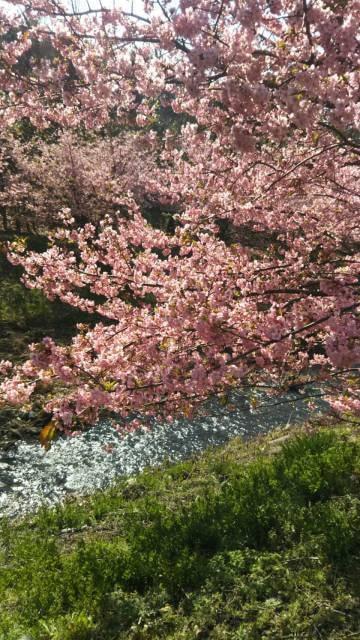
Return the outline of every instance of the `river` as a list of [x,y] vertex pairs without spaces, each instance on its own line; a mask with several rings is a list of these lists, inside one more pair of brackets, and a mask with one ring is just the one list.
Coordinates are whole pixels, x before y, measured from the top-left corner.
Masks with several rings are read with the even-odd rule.
[[[237,393],[230,399],[234,409],[230,411],[215,401],[208,402],[206,416],[190,420],[179,420],[169,424],[154,424],[150,430],[141,428],[135,432],[127,435],[120,435],[114,430],[109,421],[103,421],[80,435],[70,438],[59,438],[47,452],[39,445],[20,441],[7,451],[0,451],[0,516],[13,517],[36,511],[42,504],[53,505],[69,495],[87,493],[106,487],[115,482],[117,478],[134,474],[149,466],[157,466],[166,460],[174,461],[187,458],[209,447],[223,444],[235,436],[249,438],[286,424],[291,425],[305,420],[315,412],[309,409],[307,397],[310,393],[308,388],[306,393],[293,392],[278,398],[270,398],[261,393],[257,394],[258,407],[254,409],[245,396]],[[316,399],[318,412],[326,408],[325,402]],[[316,395],[317,391],[312,388],[311,395]]]

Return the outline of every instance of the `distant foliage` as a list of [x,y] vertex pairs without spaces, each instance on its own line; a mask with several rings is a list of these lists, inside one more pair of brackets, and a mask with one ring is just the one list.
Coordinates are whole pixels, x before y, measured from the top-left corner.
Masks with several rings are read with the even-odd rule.
[[78,225],[82,225],[90,221],[98,224],[105,215],[113,217],[126,207],[126,195],[129,191],[145,209],[151,204],[158,209],[163,195],[162,183],[155,180],[159,173],[156,163],[156,152],[158,145],[154,132],[140,136],[134,131],[123,131],[114,138],[95,136],[86,140],[83,136],[71,132],[59,133],[49,142],[34,134],[27,143],[14,134],[5,137],[0,152],[0,178],[2,185],[0,196],[0,209],[3,230],[43,233],[62,225],[64,219]]

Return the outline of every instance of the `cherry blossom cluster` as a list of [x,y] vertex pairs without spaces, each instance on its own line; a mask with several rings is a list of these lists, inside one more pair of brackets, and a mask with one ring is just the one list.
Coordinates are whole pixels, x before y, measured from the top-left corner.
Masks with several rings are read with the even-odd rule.
[[[190,0],[147,2],[139,15],[117,9],[73,11],[56,0],[24,0],[21,13],[9,12],[2,28],[5,35],[11,26],[17,37],[3,38],[0,50],[1,115],[4,131],[25,116],[38,128],[55,125],[64,131],[56,145],[43,145],[36,158],[24,160],[24,174],[45,165],[51,167],[49,177],[41,181],[35,206],[52,220],[62,211],[61,227],[52,231],[48,248],[40,253],[13,246],[8,257],[24,268],[24,283],[91,314],[93,321],[80,327],[70,346],[62,346],[47,338],[31,348],[30,358],[3,381],[1,392],[7,401],[24,402],[38,385],[57,383],[59,391],[47,404],[59,426],[71,430],[78,421],[93,422],[101,408],[117,413],[121,426],[156,416],[193,415],[213,393],[225,399],[230,388],[261,386],[273,391],[321,383],[336,411],[359,414],[358,367],[360,361],[359,270],[360,259],[359,190],[360,145],[359,124],[359,1]],[[181,128],[169,125],[159,133],[155,127],[158,105],[184,116]],[[170,226],[153,224],[144,213],[145,201],[159,202],[171,221]],[[114,137],[102,134],[115,118],[121,133]],[[78,135],[85,130],[89,137],[82,143]],[[35,197],[29,180],[28,200]]]
[[85,140],[73,132],[60,132],[51,143],[34,137],[26,143],[8,132],[0,150],[0,178],[1,182],[0,203],[3,228],[27,231],[52,228],[62,223],[63,217],[79,225],[88,220],[98,222],[105,213],[114,213],[121,207],[123,195],[132,190],[139,202],[152,200],[156,202],[162,199],[162,191],[154,177],[157,168],[156,163],[158,143],[152,131],[141,135],[125,131],[114,139],[108,137]]

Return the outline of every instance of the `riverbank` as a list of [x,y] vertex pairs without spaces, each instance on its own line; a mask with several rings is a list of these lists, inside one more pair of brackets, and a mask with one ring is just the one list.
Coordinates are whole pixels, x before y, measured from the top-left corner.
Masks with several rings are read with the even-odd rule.
[[284,640],[288,638],[339,640],[358,637],[360,625],[360,439],[358,431],[346,425],[334,425],[330,428],[305,426],[277,431],[245,443],[238,439],[187,461],[147,471],[87,498],[71,499],[51,510],[44,510],[29,518],[2,524],[0,555],[0,638],[16,640],[24,633],[33,640],[184,640],[205,639]]
[[[89,322],[89,316],[57,300],[50,303],[40,291],[27,289],[20,281],[22,270],[10,264],[5,256],[5,249],[7,241],[14,239],[14,234],[0,233],[0,359],[9,360],[14,363],[22,362],[28,357],[28,344],[40,342],[46,335],[65,345],[76,332],[76,322]],[[45,414],[43,407],[51,394],[51,390],[39,388],[29,404],[22,409],[9,405],[0,405],[0,451],[11,449],[15,443],[23,441],[30,443],[38,442],[39,433],[44,425],[49,420],[49,416]],[[43,241],[43,237],[29,235],[28,240],[29,246],[35,248]]]

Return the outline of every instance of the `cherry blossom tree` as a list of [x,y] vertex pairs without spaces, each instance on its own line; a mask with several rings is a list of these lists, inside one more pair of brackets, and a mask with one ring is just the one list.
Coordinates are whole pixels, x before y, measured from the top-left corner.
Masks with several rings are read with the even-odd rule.
[[[0,196],[0,206],[3,213],[3,228],[11,230],[45,232],[61,224],[64,216],[73,219],[75,224],[80,225],[87,221],[98,223],[105,213],[115,213],[121,204],[123,194],[132,189],[137,200],[142,203],[156,201],[161,196],[159,184],[153,179],[156,163],[157,140],[155,134],[137,135],[135,131],[126,131],[116,136],[116,141],[111,137],[95,137],[88,141],[73,132],[65,131],[58,134],[51,142],[34,137],[25,143],[21,138],[9,134],[3,138],[3,146],[0,152],[0,178],[2,185]],[[148,191],[152,183],[152,192]]]
[[[70,347],[59,346],[48,338],[31,347],[30,359],[8,375],[10,364],[3,363],[2,395],[10,402],[26,402],[38,384],[57,382],[59,392],[47,405],[59,427],[71,430],[77,420],[93,422],[102,407],[118,413],[120,421],[140,413],[143,420],[155,416],[192,415],[212,393],[225,398],[229,389],[257,385],[275,390],[321,381],[335,410],[360,414],[357,368],[360,359],[359,278],[360,251],[358,178],[360,162],[359,109],[359,42],[360,2],[353,0],[213,0],[147,1],[139,15],[120,9],[90,8],[77,11],[55,0],[12,1],[12,10],[3,10],[0,58],[0,119],[4,131],[24,117],[39,129],[55,125],[63,129],[62,146],[42,153],[57,171],[66,141],[83,130],[97,138],[93,145],[77,146],[76,157],[83,157],[82,184],[96,184],[96,215],[94,221],[91,197],[83,201],[85,224],[77,225],[62,196],[44,204],[63,210],[61,227],[51,233],[48,249],[32,253],[19,244],[9,249],[11,262],[24,266],[24,283],[103,319],[79,330]],[[99,134],[112,123],[129,132],[121,155],[125,173],[111,177],[109,167]],[[183,116],[184,126],[155,129],[159,105]],[[156,225],[144,212],[146,197],[162,205],[164,225]],[[113,138],[112,145],[123,144],[121,136]],[[48,55],[38,56],[39,46]]]

